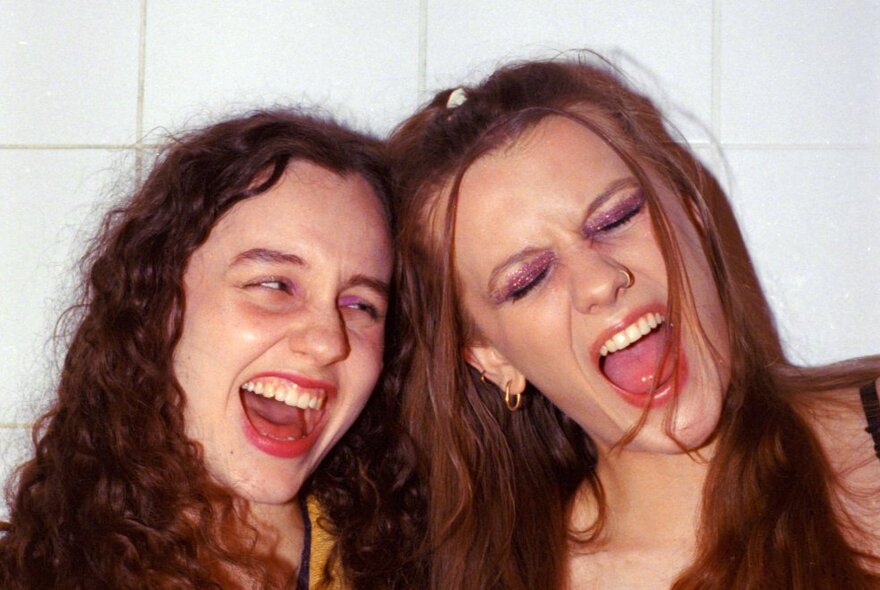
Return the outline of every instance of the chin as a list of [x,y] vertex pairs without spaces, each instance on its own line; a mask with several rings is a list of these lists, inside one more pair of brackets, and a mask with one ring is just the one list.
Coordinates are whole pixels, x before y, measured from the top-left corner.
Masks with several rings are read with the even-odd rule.
[[683,425],[674,426],[670,434],[668,435],[671,440],[676,441],[685,448],[689,450],[698,450],[704,447],[712,441],[718,425],[720,414],[713,412],[712,415],[703,415],[694,420],[688,421]]

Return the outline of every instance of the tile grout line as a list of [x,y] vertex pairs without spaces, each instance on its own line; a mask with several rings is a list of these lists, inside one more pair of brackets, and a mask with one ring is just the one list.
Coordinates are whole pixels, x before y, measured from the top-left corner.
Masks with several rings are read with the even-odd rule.
[[146,32],[147,0],[141,0],[138,38],[139,42],[138,57],[138,79],[136,113],[135,164],[135,183],[140,186],[143,172],[143,157],[144,145],[143,141],[144,123],[144,100],[146,45]]
[[812,151],[833,150],[853,151],[866,150],[876,150],[880,149],[880,143],[875,144],[867,143],[847,143],[841,144],[821,143],[747,143],[729,142],[731,143],[718,143],[723,150],[728,150],[732,149],[737,150],[749,149],[758,150],[784,150],[801,151],[808,150]]
[[720,148],[723,143],[721,124],[721,46],[721,0],[712,0],[711,62],[711,130],[716,144],[712,159],[716,170],[721,168],[723,158],[720,153]]
[[427,42],[428,0],[420,0],[419,5],[419,56],[417,88],[418,95],[417,102],[419,103],[423,101],[426,88],[427,50]]

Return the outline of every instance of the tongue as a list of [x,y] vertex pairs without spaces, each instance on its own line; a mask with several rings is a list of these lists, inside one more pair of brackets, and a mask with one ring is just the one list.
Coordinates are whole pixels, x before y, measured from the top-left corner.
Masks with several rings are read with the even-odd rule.
[[242,404],[249,421],[256,431],[265,436],[283,440],[290,440],[304,437],[307,433],[305,411],[285,404],[276,400],[266,398],[250,392],[242,391],[241,396]]
[[[650,392],[654,381],[654,375],[657,370],[657,365],[663,351],[666,332],[664,325],[628,347],[605,357],[602,369],[605,375],[614,385],[623,390],[632,393],[646,394]],[[666,368],[670,363],[666,362],[660,380],[656,383],[659,385],[667,380],[671,374],[671,368]]]

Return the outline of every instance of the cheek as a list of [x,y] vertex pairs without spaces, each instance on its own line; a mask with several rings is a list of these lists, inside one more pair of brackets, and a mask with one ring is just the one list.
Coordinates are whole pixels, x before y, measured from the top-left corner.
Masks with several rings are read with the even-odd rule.
[[233,305],[190,305],[184,317],[183,333],[174,353],[174,366],[176,375],[188,396],[195,395],[199,388],[208,386],[221,387],[233,378],[239,370],[278,339],[278,321],[264,316],[248,313]]
[[282,316],[265,311],[247,303],[222,302],[208,311],[201,319],[203,336],[210,340],[212,346],[220,353],[224,353],[228,356],[235,356],[236,351],[246,351],[275,342],[282,337],[287,322]]
[[[617,251],[611,254],[611,257],[628,267],[632,271],[637,272],[648,278],[654,283],[666,289],[668,282],[666,267],[666,260],[658,237],[649,218],[645,217],[637,231],[633,234],[628,242]],[[677,228],[673,228],[673,232],[678,232]]]
[[347,373],[356,391],[357,397],[367,398],[378,380],[383,367],[384,341],[384,331],[381,327],[350,335],[349,340],[351,351],[347,364]]

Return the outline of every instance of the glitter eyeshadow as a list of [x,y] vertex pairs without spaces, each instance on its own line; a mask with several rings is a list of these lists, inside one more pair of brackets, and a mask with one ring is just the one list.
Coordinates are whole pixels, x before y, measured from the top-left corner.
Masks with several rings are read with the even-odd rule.
[[539,276],[544,272],[547,267],[555,258],[555,253],[547,251],[543,253],[519,267],[509,275],[509,277],[500,293],[494,294],[493,298],[496,303],[500,303],[508,298],[513,294],[527,287]]
[[637,213],[644,203],[644,196],[641,190],[625,198],[609,211],[601,214],[597,219],[592,220],[585,225],[583,232],[586,237],[590,237],[597,233],[617,226],[623,221],[627,220]]

